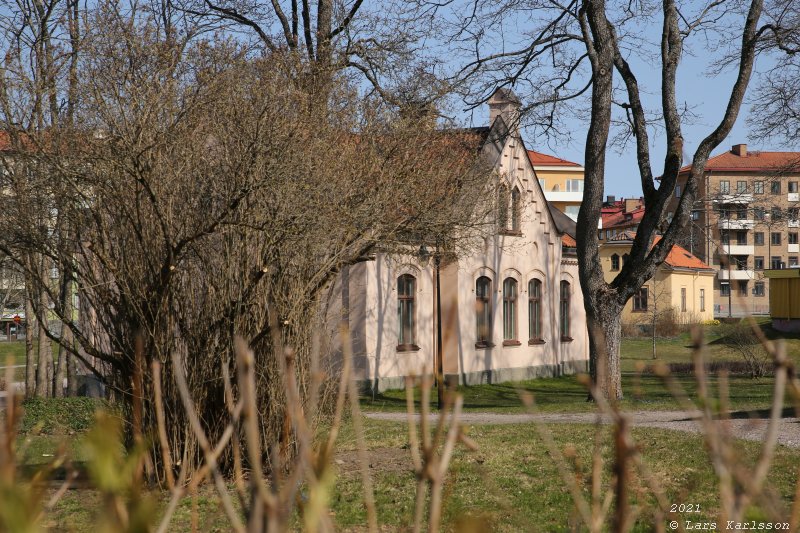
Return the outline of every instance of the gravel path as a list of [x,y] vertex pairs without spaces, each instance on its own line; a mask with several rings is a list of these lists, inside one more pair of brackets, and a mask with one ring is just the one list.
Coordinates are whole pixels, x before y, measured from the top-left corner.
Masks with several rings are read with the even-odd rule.
[[[533,415],[527,414],[506,414],[470,412],[461,414],[463,424],[474,425],[516,424],[537,421],[548,423],[595,423],[598,415],[591,413],[560,413]],[[702,428],[698,419],[700,414],[681,411],[636,411],[624,413],[635,427],[648,427],[700,433]],[[719,425],[726,424],[730,433],[738,438],[754,441],[762,441],[768,419],[761,412],[749,416],[736,413],[732,419],[725,421],[717,421]],[[790,447],[800,448],[800,419],[796,417],[783,417],[780,424],[778,443]],[[406,413],[389,413],[371,412],[364,415],[372,419],[404,422],[408,419]],[[603,423],[610,423],[609,417],[603,417]]]

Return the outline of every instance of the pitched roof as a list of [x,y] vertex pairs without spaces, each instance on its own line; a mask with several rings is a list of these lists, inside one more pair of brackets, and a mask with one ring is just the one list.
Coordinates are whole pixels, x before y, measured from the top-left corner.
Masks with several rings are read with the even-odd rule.
[[626,226],[639,224],[644,215],[645,211],[643,207],[639,207],[638,209],[625,213],[623,209],[610,209],[604,208],[601,210],[602,228],[605,229],[610,229],[619,226]]
[[[664,264],[674,268],[708,271],[715,271],[700,259],[679,245],[675,244],[670,251],[664,261]],[[632,243],[636,236],[636,232],[630,231],[622,231],[607,241],[610,242],[625,244]],[[654,239],[654,245],[660,241],[662,237],[658,234]]]
[[536,166],[540,165],[547,166],[579,167],[583,167],[580,164],[563,159],[550,155],[534,151],[535,150],[527,150],[528,157],[532,165]]
[[564,234],[561,239],[562,243],[562,246],[570,248],[575,248],[577,245],[576,241],[573,237],[568,234]]
[[[731,150],[709,158],[706,167],[706,171],[772,171],[787,170],[800,171],[800,152],[779,152],[757,151],[746,151],[744,155],[739,155]],[[688,172],[691,168],[690,164],[679,169],[681,173]]]
[[576,235],[576,225],[575,221],[555,207],[549,202],[547,202],[548,209],[558,232],[563,235],[565,234],[574,238]]

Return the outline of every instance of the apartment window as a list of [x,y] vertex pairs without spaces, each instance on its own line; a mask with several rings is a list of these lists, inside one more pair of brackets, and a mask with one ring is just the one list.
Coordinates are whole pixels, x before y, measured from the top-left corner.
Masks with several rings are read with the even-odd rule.
[[492,297],[491,286],[491,280],[487,277],[483,276],[476,279],[476,311],[477,341],[476,346],[481,347],[487,347],[491,345],[491,332],[492,306],[491,301]]
[[646,312],[648,309],[648,287],[641,287],[634,296],[633,301],[633,311],[638,312]]
[[798,244],[798,233],[796,232],[792,232],[788,233],[788,244]]
[[730,219],[731,217],[731,212],[729,208],[728,207],[720,206],[718,210],[719,212],[719,217],[722,219]]
[[780,207],[772,207],[771,210],[771,217],[773,222],[778,221],[782,219],[782,211]]
[[705,290],[701,288],[700,290],[699,288],[699,297],[700,311],[703,312],[705,311]]
[[747,209],[745,206],[741,206],[737,208],[736,213],[736,218],[739,220],[746,220],[747,218]]
[[747,243],[747,232],[745,231],[737,231],[736,235],[737,239],[737,244],[740,245],[746,245]]
[[737,270],[747,270],[747,262],[748,256],[734,256],[733,261],[735,265]]
[[576,179],[566,179],[567,192],[583,192],[584,188],[584,181]]
[[781,243],[781,233],[779,232],[771,232],[771,245],[780,245]]
[[404,274],[397,279],[398,308],[398,349],[403,350],[419,349],[416,345],[416,327],[415,304],[416,280],[414,276],[408,274]]
[[754,259],[754,268],[757,270],[763,270],[764,268],[764,257],[762,256],[755,256]]
[[723,245],[728,245],[730,242],[730,234],[728,230],[721,230],[720,235],[721,241]]
[[517,281],[512,278],[505,278],[503,285],[503,315],[504,341],[516,341],[517,337]]
[[764,192],[764,182],[759,180],[760,181],[755,181],[753,185],[753,190],[754,194],[763,194]]
[[560,281],[560,323],[561,341],[571,341],[572,339],[570,335],[571,330],[570,325],[570,310],[571,288],[569,282],[565,281]]
[[536,343],[543,342],[542,337],[542,315],[541,308],[542,286],[541,281],[537,279],[529,280],[528,289],[528,297],[529,339],[529,343]]
[[762,232],[755,232],[754,235],[754,245],[764,245],[764,233]]
[[747,286],[748,282],[746,281],[739,281],[738,286],[738,292],[739,296],[746,297],[748,294]]
[[611,270],[614,271],[618,271],[620,268],[620,258],[618,254],[612,254],[611,259]]
[[761,221],[765,220],[766,216],[766,209],[762,207],[757,207],[753,210],[754,212],[754,216],[755,220],[759,220]]
[[546,191],[546,179],[540,178],[539,177],[538,181],[543,191]]
[[606,240],[607,240],[611,239],[612,233],[611,235],[611,230],[606,230]]
[[772,256],[771,259],[771,269],[780,269],[782,263],[781,258],[782,260],[781,256]]
[[691,217],[693,221],[696,221],[700,219],[700,211],[698,210],[693,210],[691,214]]
[[675,188],[675,196],[676,198],[680,198],[681,194],[681,187],[680,185],[676,185]]
[[719,187],[720,193],[724,194],[728,194],[730,191],[730,182],[727,180],[721,180],[720,183]]
[[798,182],[794,181],[790,181],[789,183],[788,181],[788,192],[791,193],[797,193],[798,191]]
[[788,259],[788,266],[791,267],[797,267],[798,265],[798,256],[789,256]]
[[598,230],[598,240],[603,240],[603,232],[602,230]]
[[774,194],[780,194],[781,190],[781,185],[780,181],[773,181],[770,183],[771,193]]
[[730,284],[726,282],[724,283],[720,283],[720,294],[723,298],[724,297],[730,296]]
[[681,289],[681,312],[686,312],[687,310],[686,289],[687,288],[683,287]]
[[765,296],[765,283],[760,281],[754,283],[754,288],[753,292],[756,297],[761,297]]
[[796,220],[800,219],[800,208],[796,207],[792,207],[788,209],[788,217],[792,220]]
[[747,182],[745,181],[737,181],[737,185],[736,189],[737,193],[746,193],[747,191]]

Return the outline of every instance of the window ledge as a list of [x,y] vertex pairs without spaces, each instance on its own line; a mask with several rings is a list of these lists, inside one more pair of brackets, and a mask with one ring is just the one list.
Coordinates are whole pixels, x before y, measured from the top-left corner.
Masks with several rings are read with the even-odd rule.
[[418,345],[414,344],[401,344],[396,347],[397,352],[411,352],[418,351],[421,349]]
[[641,314],[646,313],[649,311],[646,309],[635,309],[630,312],[635,313],[639,313]]
[[531,339],[528,341],[528,345],[532,346],[533,345],[542,345],[546,343],[547,342],[542,339]]
[[563,343],[568,342],[572,342],[574,339],[572,337],[566,336],[562,336],[561,338],[561,342]]
[[504,340],[503,342],[503,346],[520,346],[521,344],[521,342],[517,340]]
[[480,349],[491,348],[495,346],[493,342],[487,341],[479,341],[475,343],[475,347]]
[[501,235],[510,236],[522,236],[523,234],[521,230],[515,230],[505,229],[499,231],[500,236]]

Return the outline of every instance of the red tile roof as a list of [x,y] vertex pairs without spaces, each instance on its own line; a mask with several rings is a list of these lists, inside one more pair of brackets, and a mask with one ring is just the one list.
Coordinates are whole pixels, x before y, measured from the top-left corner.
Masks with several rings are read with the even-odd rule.
[[[728,151],[708,159],[706,170],[717,171],[767,171],[788,170],[800,171],[800,152],[781,152],[747,151],[745,155],[738,155],[732,151]],[[681,168],[681,172],[688,172],[691,168],[691,164]]]
[[558,166],[571,167],[582,167],[582,165],[550,155],[538,152],[532,150],[528,150],[528,156],[532,165]]
[[[715,270],[682,247],[676,244],[672,248],[665,259],[664,263],[674,268],[682,268],[696,270],[711,271]],[[623,231],[608,241],[611,242],[626,242],[635,240],[636,233],[631,231]],[[661,240],[661,236],[656,236],[654,240],[654,245]]]
[[562,245],[566,247],[573,248],[575,248],[577,245],[576,241],[573,237],[568,234],[564,234],[563,236],[562,234]]
[[602,229],[611,229],[615,227],[624,226],[635,225],[639,224],[644,215],[645,209],[641,207],[625,214],[621,208],[614,208],[614,211],[610,208],[601,209]]

